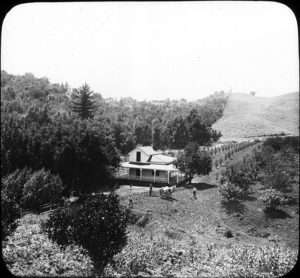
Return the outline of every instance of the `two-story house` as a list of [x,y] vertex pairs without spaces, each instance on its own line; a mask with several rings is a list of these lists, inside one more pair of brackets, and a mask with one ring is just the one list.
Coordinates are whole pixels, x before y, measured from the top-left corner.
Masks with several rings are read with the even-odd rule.
[[143,182],[151,183],[156,184],[177,184],[184,180],[184,175],[176,168],[175,164],[176,158],[165,154],[161,151],[156,151],[150,146],[138,146],[127,155],[128,161],[121,162],[120,166],[116,174],[116,178],[120,180],[127,180]]

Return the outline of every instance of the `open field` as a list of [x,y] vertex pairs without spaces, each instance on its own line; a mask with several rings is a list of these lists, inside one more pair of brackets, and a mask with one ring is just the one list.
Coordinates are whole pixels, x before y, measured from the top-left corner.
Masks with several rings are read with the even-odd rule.
[[282,132],[294,134],[298,134],[299,130],[299,92],[287,94],[281,96],[266,98],[244,94],[230,94],[223,115],[217,122],[213,124],[213,128],[220,131],[223,135],[222,139],[227,138],[240,138],[250,136],[260,136],[266,134],[278,134]]

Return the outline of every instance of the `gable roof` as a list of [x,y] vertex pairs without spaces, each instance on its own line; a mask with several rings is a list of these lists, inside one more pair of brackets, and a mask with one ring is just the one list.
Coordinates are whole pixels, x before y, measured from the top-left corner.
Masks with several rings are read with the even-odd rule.
[[150,163],[157,163],[168,164],[173,162],[177,159],[174,157],[173,157],[161,154],[155,154],[151,156]]
[[152,155],[162,153],[157,151],[156,151],[151,147],[153,146],[137,146],[136,149],[140,149],[141,150],[148,155]]

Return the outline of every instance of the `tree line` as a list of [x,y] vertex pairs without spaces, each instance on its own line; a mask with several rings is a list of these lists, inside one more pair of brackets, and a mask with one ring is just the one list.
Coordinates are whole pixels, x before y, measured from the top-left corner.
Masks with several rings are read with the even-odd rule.
[[1,113],[13,113],[27,118],[42,114],[46,117],[54,117],[60,114],[63,118],[76,117],[83,119],[90,119],[101,120],[109,128],[115,145],[122,154],[128,153],[136,144],[151,145],[156,149],[166,149],[170,148],[181,149],[190,141],[196,142],[200,145],[209,145],[222,135],[216,131],[211,129],[211,125],[221,117],[226,103],[227,97],[224,92],[217,92],[206,98],[191,102],[184,100],[138,101],[131,98],[122,98],[118,100],[109,98],[103,98],[100,93],[94,93],[87,84],[73,90],[66,84],[51,84],[47,78],[35,78],[31,73],[23,76],[14,76],[2,71],[1,78]]

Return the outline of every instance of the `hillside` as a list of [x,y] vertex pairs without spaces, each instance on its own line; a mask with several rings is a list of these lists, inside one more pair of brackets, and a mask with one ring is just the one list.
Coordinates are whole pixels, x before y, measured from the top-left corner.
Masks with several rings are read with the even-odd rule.
[[236,139],[251,136],[258,136],[266,134],[277,134],[283,132],[289,134],[299,134],[299,93],[295,92],[279,96],[267,98],[235,93],[229,95],[227,103],[225,107],[223,115],[213,126],[213,128],[221,132],[223,135],[222,139]]

